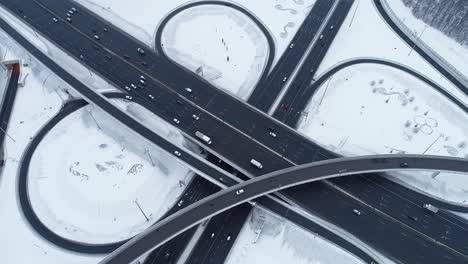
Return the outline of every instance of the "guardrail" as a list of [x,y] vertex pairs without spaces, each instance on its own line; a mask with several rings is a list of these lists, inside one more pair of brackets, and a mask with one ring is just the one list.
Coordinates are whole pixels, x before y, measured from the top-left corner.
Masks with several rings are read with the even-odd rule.
[[450,72],[456,79],[464,85],[467,90],[468,88],[468,78],[458,70],[450,63],[442,57],[434,50],[410,30],[405,24],[395,13],[390,6],[387,0],[380,0],[381,3],[386,12],[393,21],[399,28],[402,31],[414,42],[423,50],[427,53],[435,60],[446,70]]

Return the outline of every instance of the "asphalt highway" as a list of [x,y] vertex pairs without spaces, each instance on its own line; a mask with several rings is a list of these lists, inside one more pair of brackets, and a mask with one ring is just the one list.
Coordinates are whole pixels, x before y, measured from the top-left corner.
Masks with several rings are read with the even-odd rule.
[[3,152],[4,150],[4,141],[8,125],[16,96],[18,87],[18,83],[20,75],[20,63],[15,63],[13,64],[5,66],[8,67],[10,72],[10,75],[7,86],[5,89],[2,100],[0,108],[0,145]]
[[286,83],[283,79],[288,79],[295,69],[297,64],[306,52],[313,39],[318,37],[321,32],[319,30],[321,26],[325,21],[329,13],[335,11],[332,11],[335,1],[329,0],[318,0],[312,7],[311,11],[310,11],[290,43],[267,78],[260,81],[248,99],[248,103],[265,112],[266,112],[276,99]]
[[[208,149],[216,148],[216,152],[222,152],[220,156],[227,157],[230,162],[243,170],[255,175],[319,159],[324,159],[336,156],[317,146],[280,123],[273,121],[269,117],[220,91],[178,66],[167,63],[162,58],[147,50],[144,57],[134,53],[126,57],[126,53],[114,53],[123,45],[129,45],[124,51],[136,51],[140,44],[129,38],[125,42],[115,41],[114,35],[118,35],[119,31],[108,25],[102,28],[99,23],[92,20],[93,16],[83,16],[84,10],[79,10],[73,19],[72,26],[65,30],[60,28],[68,23],[62,20],[56,26],[52,20],[53,16],[63,19],[65,12],[53,13],[41,6],[35,6],[31,1],[0,1],[60,46],[105,77],[118,87],[124,87],[130,84],[130,80],[137,83],[142,73],[148,81],[147,88],[139,86],[137,95],[145,98],[150,101],[148,90],[158,98],[158,106],[151,104],[148,108],[170,122],[176,113],[180,122],[179,128],[191,135],[200,128],[206,129],[214,142]],[[251,157],[258,158],[264,168],[260,171],[250,165]],[[49,3],[48,7],[58,8],[69,1],[44,1]],[[203,113],[199,121],[193,121],[192,114]],[[158,75],[159,80],[144,74],[150,70],[154,70],[151,74]],[[157,61],[165,66],[158,66],[148,63]],[[85,32],[75,27],[88,26]],[[278,137],[270,137],[269,132],[274,131]],[[99,41],[93,37],[99,29]],[[185,87],[191,87],[193,92],[187,93]],[[238,149],[242,151],[231,152],[231,149]],[[400,228],[408,228],[400,223]],[[329,200],[328,204],[338,202]],[[79,48],[74,43],[80,43]],[[366,235],[372,237],[374,233]],[[66,6],[66,11],[71,8]],[[307,197],[303,197],[305,203]]]
[[192,253],[185,263],[188,264],[215,264],[224,263],[239,233],[247,219],[251,210],[251,206],[245,203],[226,211],[211,218],[206,228],[198,242],[192,251]]
[[[349,158],[342,158],[312,163],[282,170],[258,177],[221,191],[194,204],[168,217],[139,235],[112,253],[101,262],[101,264],[114,264],[129,263],[149,251],[161,245],[176,235],[206,219],[223,212],[239,204],[266,194],[305,183],[335,177],[341,177],[347,175],[381,172],[392,170],[422,170],[445,171],[464,173],[468,173],[468,161],[464,159],[424,155],[377,155]],[[454,252],[449,248],[444,247],[437,251],[435,257],[439,259],[437,263],[466,263],[468,256]],[[423,259],[432,257],[434,252],[427,248],[414,263],[422,263]],[[410,236],[402,240],[412,240]],[[366,219],[365,215],[359,216]]]
[[355,1],[340,1],[335,11],[327,22],[320,38],[317,40],[318,42],[307,56],[296,77],[291,84],[289,88],[281,99],[278,110],[274,113],[274,117],[279,120],[281,120],[282,116],[290,112],[292,107],[292,102],[301,95],[303,90],[307,88],[312,81],[316,72],[323,60],[343,23],[349,12],[354,2]]

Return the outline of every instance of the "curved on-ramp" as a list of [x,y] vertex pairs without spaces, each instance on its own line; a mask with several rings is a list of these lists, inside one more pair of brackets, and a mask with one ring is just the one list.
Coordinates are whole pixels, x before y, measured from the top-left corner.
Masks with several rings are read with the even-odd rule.
[[459,158],[450,158],[438,156],[420,155],[374,155],[348,158],[341,158],[310,163],[270,173],[247,181],[221,191],[187,207],[177,213],[170,216],[129,241],[100,262],[100,264],[113,264],[130,263],[139,257],[158,247],[179,234],[202,221],[227,210],[235,206],[263,195],[305,183],[348,175],[399,170],[415,170],[444,171],[464,173],[468,173],[468,160]]
[[[33,155],[38,146],[46,135],[61,121],[69,115],[89,104],[85,100],[79,99],[75,99],[77,100],[70,101],[63,105],[59,112],[40,129],[29,144],[21,160],[19,169],[18,190],[18,197],[20,204],[20,206],[24,216],[34,230],[44,238],[55,245],[68,250],[81,253],[92,254],[102,254],[111,252],[126,242],[128,239],[111,243],[105,243],[93,244],[80,242],[65,238],[57,234],[43,223],[34,211],[29,197],[27,179],[28,181],[29,168]],[[105,96],[110,99],[126,99],[125,94],[119,93],[106,93]]]
[[184,66],[179,64],[167,56],[162,47],[162,34],[168,22],[174,17],[185,10],[193,7],[205,5],[215,5],[228,7],[240,12],[246,16],[254,22],[263,33],[268,43],[269,49],[267,61],[262,74],[257,82],[257,83],[261,83],[268,75],[273,64],[274,58],[275,58],[276,48],[275,42],[271,32],[268,29],[260,20],[257,16],[252,13],[245,8],[237,4],[230,2],[225,1],[209,0],[204,1],[199,1],[186,4],[174,10],[170,13],[162,20],[157,29],[155,39],[155,47],[160,56],[186,70]]

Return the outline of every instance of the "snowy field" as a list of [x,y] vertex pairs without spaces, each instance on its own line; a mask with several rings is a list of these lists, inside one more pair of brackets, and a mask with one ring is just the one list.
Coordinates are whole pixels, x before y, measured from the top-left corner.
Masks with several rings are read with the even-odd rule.
[[162,45],[164,51],[172,60],[198,74],[214,85],[245,100],[249,97],[266,66],[269,48],[267,40],[263,33],[249,17],[239,11],[226,6],[212,5],[203,5],[186,9],[171,19],[165,27],[162,36]]
[[244,225],[229,254],[225,263],[230,264],[253,264],[262,263],[281,264],[285,263],[304,264],[328,264],[343,263],[350,264],[363,262],[359,259],[331,243],[321,237],[311,233],[295,225],[283,218],[261,209],[255,208],[251,213],[247,221]]
[[425,43],[433,50],[439,54],[443,58],[465,76],[468,78],[468,69],[467,65],[468,57],[468,47],[462,45],[453,39],[436,29],[431,27],[422,21],[418,19],[411,13],[411,9],[405,6],[401,0],[391,0],[387,2],[397,16],[414,34],[416,36]]
[[69,87],[49,71],[40,65],[7,37],[4,33],[0,31],[0,52],[3,60],[10,60],[21,58],[29,65],[22,68],[22,80],[26,86],[19,88],[13,111],[7,132],[12,138],[6,137],[6,162],[2,174],[0,184],[0,213],[2,220],[0,227],[0,242],[2,263],[8,264],[25,263],[85,263],[96,263],[102,257],[79,255],[64,251],[46,242],[33,231],[24,218],[20,209],[17,196],[17,172],[20,160],[26,147],[30,140],[40,128],[44,124],[57,113],[63,101],[69,97],[63,90]]
[[[33,207],[42,222],[53,229],[57,234],[72,240],[88,243],[107,243],[119,241],[132,237],[158,220],[176,201],[193,175],[187,168],[180,165],[173,157],[161,151],[137,149],[133,147],[142,145],[138,138],[128,136],[122,126],[112,120],[103,120],[100,115],[96,117],[89,105],[68,116],[52,129],[40,144],[34,155],[29,172],[28,188]],[[157,131],[173,141],[183,141],[182,135],[166,129]]]
[[[430,154],[468,158],[468,118],[465,112],[433,89],[412,76],[393,68],[374,64],[362,64],[349,67],[337,73],[318,90],[306,109],[308,116],[299,121],[298,131],[335,152],[345,156],[392,153]],[[460,204],[468,204],[468,178],[464,175],[443,173],[439,174],[419,173],[391,174],[404,176],[395,179],[441,199]]]
[[[76,96],[71,87],[45,68],[15,43],[4,33],[0,32],[0,54],[3,60],[23,59],[24,63],[21,80],[26,85],[19,89],[10,124],[7,131],[11,138],[6,137],[6,162],[0,182],[0,192],[2,200],[0,204],[0,212],[3,224],[0,228],[0,245],[2,249],[0,255],[4,263],[29,263],[33,261],[37,263],[97,263],[103,256],[92,255],[88,256],[65,251],[47,242],[34,231],[25,220],[19,206],[16,191],[18,164],[28,143],[41,127],[58,112],[64,101]],[[107,83],[56,48],[1,10],[0,15],[13,22],[14,26],[39,48],[48,54],[61,65],[67,65],[67,69],[91,87],[103,91],[114,91],[115,89]],[[128,111],[153,129],[158,126],[165,126],[146,113],[144,113],[137,105],[126,106]],[[151,155],[157,156],[157,149],[149,144],[142,144],[142,148],[146,147]],[[99,111],[94,110],[95,119],[100,121]],[[150,160],[146,152],[145,155],[140,155],[142,160]],[[184,145],[185,142],[175,142]],[[107,239],[102,236],[97,239]],[[164,208],[157,212],[162,213]],[[174,132],[169,131],[169,136]],[[86,148],[86,144],[80,147]],[[142,153],[146,150],[138,150]],[[73,233],[70,228],[69,234]],[[157,163],[156,159],[152,160]],[[83,157],[85,161],[87,157]]]
[[[411,47],[401,40],[397,34],[390,28],[379,14],[372,1],[364,0],[355,2],[348,16],[345,20],[336,37],[318,70],[316,74],[320,75],[338,63],[355,58],[366,57],[381,58],[397,62],[407,66],[427,76],[462,100],[468,101],[468,97],[456,88],[420,56],[415,52],[411,52]],[[400,2],[400,0],[392,1],[391,2]]]

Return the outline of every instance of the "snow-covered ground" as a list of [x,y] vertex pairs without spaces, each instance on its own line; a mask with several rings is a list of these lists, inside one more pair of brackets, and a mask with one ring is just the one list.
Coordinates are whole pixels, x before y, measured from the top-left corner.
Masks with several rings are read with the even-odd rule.
[[[119,241],[132,237],[158,220],[176,201],[193,175],[187,168],[180,165],[173,157],[162,151],[151,149],[141,149],[133,146],[145,146],[136,136],[128,137],[121,125],[112,120],[104,120],[101,115],[95,116],[91,106],[87,106],[68,116],[49,132],[35,152],[29,171],[28,185],[30,198],[35,212],[46,226],[53,227],[54,232],[72,240],[88,243],[106,243]],[[181,134],[162,128],[159,133],[176,141],[183,141]]]
[[[26,85],[19,89],[9,127],[7,132],[12,138],[6,137],[6,163],[2,173],[0,184],[0,197],[2,201],[0,205],[0,215],[2,215],[2,224],[0,228],[0,240],[2,263],[28,263],[33,261],[37,263],[96,263],[103,257],[95,255],[88,256],[65,251],[44,240],[31,228],[22,215],[18,201],[16,190],[18,165],[28,143],[41,127],[53,116],[57,113],[65,100],[69,100],[72,94],[76,95],[70,86],[40,64],[6,35],[0,31],[0,44],[1,56],[3,60],[23,59],[27,67],[23,68],[21,80]],[[71,72],[89,86],[100,91],[115,91],[113,87],[59,50],[9,15],[2,9],[0,15],[8,20],[40,49],[47,53],[57,62]],[[132,104],[126,110],[138,119],[143,121],[154,130],[158,126],[165,126],[142,111],[139,107]],[[151,155],[158,155],[155,147],[146,142],[140,146],[148,149]],[[93,110],[96,120],[102,120],[99,111]],[[175,142],[184,145],[190,149],[190,145],[182,142]],[[144,154],[141,159],[149,159],[148,154]],[[131,135],[133,139],[138,139],[135,135]],[[174,132],[170,131],[169,136]]]
[[[308,115],[299,122],[298,131],[335,152],[345,156],[351,156],[382,153],[406,153],[443,155],[468,158],[468,117],[464,111],[435,90],[412,76],[393,68],[375,64],[358,64],[344,69],[336,74],[317,91],[306,109]],[[464,175],[443,173],[439,174],[421,173],[394,173],[400,177],[395,179],[439,198],[459,204],[468,204],[468,178]]]
[[267,40],[263,33],[248,16],[230,7],[217,5],[202,5],[187,9],[178,14],[170,20],[163,30],[162,41],[163,50],[172,60],[198,74],[214,85],[244,100],[248,98],[263,72],[268,58],[269,48]]
[[291,263],[298,264],[309,264],[362,263],[362,261],[354,256],[319,236],[311,233],[297,226],[283,218],[261,209],[254,208],[251,213],[246,223],[245,223],[228,256],[225,263],[230,264],[268,263],[275,264]]
[[25,263],[94,263],[98,262],[101,257],[72,254],[56,247],[46,242],[33,231],[22,215],[17,197],[17,172],[20,160],[26,147],[30,140],[40,128],[44,124],[61,108],[62,101],[68,96],[60,90],[69,87],[49,71],[41,66],[22,49],[17,46],[6,34],[0,31],[0,47],[2,59],[7,60],[22,58],[29,66],[22,69],[23,78],[27,76],[24,87],[19,88],[7,133],[13,138],[6,137],[5,143],[6,147],[6,162],[2,172],[0,184],[0,215],[2,219],[0,227],[0,256],[4,264]]
[[462,45],[453,39],[447,36],[440,31],[427,25],[424,21],[418,19],[411,13],[411,9],[405,6],[401,0],[391,0],[387,2],[393,11],[397,16],[414,34],[418,38],[426,44],[466,77],[468,78],[468,69],[467,65],[468,57],[468,47]]
[[[362,57],[368,57],[381,58],[397,62],[408,66],[431,78],[437,83],[461,99],[467,101],[468,97],[455,87],[448,81],[416,52],[410,52],[412,47],[408,46],[386,23],[375,8],[373,1],[362,0],[360,1],[355,1],[353,7],[345,20],[336,37],[318,70],[317,75],[321,74],[334,65],[350,59]],[[388,2],[398,2],[401,0],[393,1]]]

